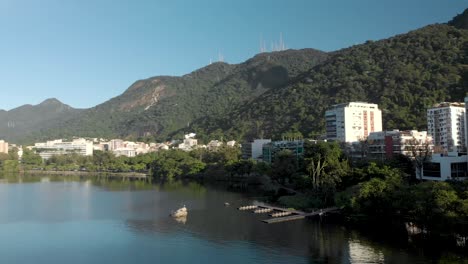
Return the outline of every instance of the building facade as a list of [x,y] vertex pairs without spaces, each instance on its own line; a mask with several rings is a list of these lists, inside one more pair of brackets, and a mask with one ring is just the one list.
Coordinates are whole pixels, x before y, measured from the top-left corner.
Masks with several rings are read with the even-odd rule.
[[263,153],[263,161],[271,164],[274,160],[277,153],[281,151],[286,150],[291,151],[291,153],[295,156],[298,161],[302,158],[303,158],[304,152],[304,141],[302,140],[296,140],[292,141],[274,141],[263,145],[262,151]]
[[434,145],[441,148],[445,153],[452,152],[465,152],[466,148],[465,139],[466,141],[465,128],[465,111],[466,111],[464,103],[453,103],[443,102],[445,103],[440,103],[429,109],[427,111],[428,133],[433,137]]
[[137,154],[136,150],[132,148],[118,148],[120,149],[113,150],[113,152],[117,157],[122,156],[131,157],[135,157]]
[[218,140],[212,140],[207,144],[207,148],[212,151],[216,150],[222,146],[223,146],[223,142]]
[[419,131],[415,130],[405,131],[394,130],[388,131],[374,132],[370,133],[367,139],[367,158],[375,160],[384,160],[388,158],[391,158],[396,155],[405,155],[411,157],[425,155],[429,157],[432,153],[433,147],[433,141],[431,136],[425,131]]
[[60,139],[58,140],[48,141],[44,143],[36,143],[34,147],[35,151],[41,156],[41,158],[46,160],[55,155],[76,154],[84,156],[93,156],[93,142],[85,139],[75,139],[69,142],[65,142]]
[[8,154],[9,147],[9,143],[4,141],[5,140],[0,140],[0,153],[3,153]]
[[[464,100],[465,102],[465,142],[466,150],[468,153],[468,96],[466,96]],[[468,160],[467,161],[468,163]]]
[[345,142],[350,143],[359,141],[365,139],[372,132],[382,131],[382,113],[377,104],[372,104],[360,102],[352,102],[348,103],[334,105],[325,113],[326,123],[326,128],[327,140]]
[[198,140],[193,138],[186,137],[183,142],[178,145],[178,148],[185,151],[189,151],[195,148],[198,144]]
[[423,167],[422,180],[433,180],[437,181],[454,180],[468,180],[468,164],[467,160],[468,156],[460,153],[454,152],[450,152],[446,154],[433,154],[431,161],[423,163]]
[[258,160],[262,158],[262,151],[263,145],[271,142],[271,139],[256,139],[251,142],[241,144],[242,158],[245,159],[251,159]]

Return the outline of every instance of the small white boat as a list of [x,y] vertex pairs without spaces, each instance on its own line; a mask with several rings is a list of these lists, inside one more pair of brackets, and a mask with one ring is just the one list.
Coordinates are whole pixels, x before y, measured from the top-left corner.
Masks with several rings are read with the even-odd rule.
[[185,204],[183,207],[178,209],[178,210],[172,212],[171,215],[173,217],[177,218],[182,217],[186,217],[188,214],[187,207],[186,209]]

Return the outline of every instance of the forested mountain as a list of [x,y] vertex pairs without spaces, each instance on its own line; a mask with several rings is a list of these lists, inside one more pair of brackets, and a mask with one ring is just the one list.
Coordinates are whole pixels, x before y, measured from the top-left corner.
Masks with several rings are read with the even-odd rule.
[[463,13],[456,16],[448,23],[450,25],[460,29],[468,29],[468,9],[465,9]]
[[121,95],[93,108],[85,110],[68,118],[58,118],[52,125],[29,128],[30,134],[20,133],[14,138],[23,142],[42,139],[76,136],[137,138],[142,137],[159,140],[180,136],[183,132],[194,131],[203,139],[210,137],[242,140],[257,137],[278,137],[289,132],[300,133],[305,136],[316,136],[324,133],[324,112],[330,105],[350,101],[376,102],[383,111],[384,129],[426,129],[426,109],[438,101],[462,101],[468,90],[468,31],[466,25],[468,14],[467,10],[447,24],[432,25],[387,39],[376,41],[371,41],[331,53],[326,53],[311,49],[285,51],[260,54],[243,63],[235,65],[218,62],[180,77],[159,76],[136,82]]
[[388,39],[375,42],[371,41],[336,52],[325,62],[313,68],[304,74],[295,82],[283,88],[269,91],[251,103],[238,108],[228,116],[212,121],[200,120],[202,128],[207,128],[209,133],[214,133],[220,127],[233,138],[274,137],[289,131],[300,132],[305,136],[316,135],[324,132],[324,112],[330,105],[350,101],[360,101],[378,103],[383,112],[384,129],[426,129],[426,109],[439,101],[462,101],[468,89],[466,76],[468,48],[468,31],[441,24],[433,25]]
[[37,105],[24,105],[9,111],[0,110],[0,139],[5,139],[9,141],[13,141],[19,138],[24,137],[31,131],[42,129],[52,126],[56,126],[61,120],[65,120],[73,118],[79,114],[82,110],[73,108],[67,105],[62,103],[54,98],[48,99]]
[[55,138],[77,136],[104,137],[151,137],[160,140],[164,139],[191,125],[193,121],[202,118],[228,115],[233,109],[254,100],[267,91],[277,89],[286,85],[301,73],[326,60],[328,54],[312,49],[303,49],[260,54],[241,64],[235,65],[219,62],[212,64],[181,77],[160,76],[138,81],[128,88],[123,94],[95,107],[84,111],[74,118],[62,120],[56,125],[45,129],[36,129],[26,137],[19,138],[20,142],[49,138]]

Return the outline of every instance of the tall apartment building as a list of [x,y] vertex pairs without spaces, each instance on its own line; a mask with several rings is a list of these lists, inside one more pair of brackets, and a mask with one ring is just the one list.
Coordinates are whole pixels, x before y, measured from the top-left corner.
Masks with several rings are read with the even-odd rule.
[[3,141],[5,140],[0,140],[0,153],[4,153],[8,154],[8,150],[9,146],[8,142]]
[[433,138],[435,146],[439,146],[446,152],[464,152],[466,147],[465,142],[466,138],[465,137],[465,111],[466,111],[464,103],[454,103],[445,102],[437,104],[433,107],[428,109],[427,112],[428,132]]
[[350,102],[348,103],[334,105],[325,112],[327,140],[346,142],[350,143],[359,141],[359,140],[367,138],[370,133],[373,132],[382,131],[382,115],[381,110],[378,109],[378,105],[360,102]]

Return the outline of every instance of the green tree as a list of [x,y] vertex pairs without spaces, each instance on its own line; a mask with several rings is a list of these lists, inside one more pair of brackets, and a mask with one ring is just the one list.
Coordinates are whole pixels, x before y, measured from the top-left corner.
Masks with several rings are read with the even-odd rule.
[[272,179],[276,180],[284,184],[286,181],[286,179],[291,180],[293,174],[297,171],[298,167],[298,163],[295,155],[291,151],[287,150],[283,150],[276,153],[274,160],[271,166],[271,175]]
[[26,148],[24,149],[23,150],[23,155],[21,161],[21,163],[27,166],[33,166],[31,167],[38,166],[42,166],[43,162],[42,158],[32,150]]
[[324,159],[319,155],[318,155],[317,159],[311,158],[307,159],[308,163],[307,168],[306,168],[312,181],[312,185],[314,189],[318,189],[324,182],[324,178],[326,177],[325,168],[328,165],[326,160]]
[[161,181],[171,181],[175,180],[180,179],[184,176],[189,175],[194,175],[200,172],[205,168],[206,164],[202,162],[198,159],[193,157],[188,153],[180,150],[170,150],[166,151],[162,151],[158,152],[154,160],[151,164],[151,170],[154,178]]
[[350,168],[348,162],[341,149],[337,143],[321,142],[314,143],[306,141],[305,146],[304,158],[307,164],[305,169],[311,177],[315,188],[321,187],[323,184],[334,188],[337,184],[341,182],[342,178],[350,173]]

